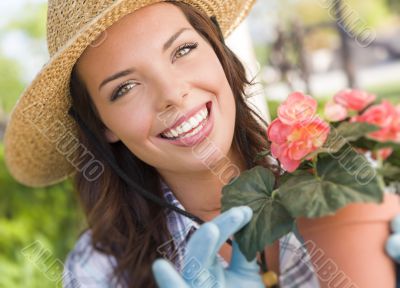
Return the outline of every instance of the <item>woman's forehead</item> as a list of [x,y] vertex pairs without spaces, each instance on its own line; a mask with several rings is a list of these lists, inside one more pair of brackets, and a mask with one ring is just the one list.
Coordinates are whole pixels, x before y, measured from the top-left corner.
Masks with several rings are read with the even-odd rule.
[[84,72],[86,67],[93,66],[93,62],[99,64],[97,59],[101,59],[104,64],[110,61],[114,62],[119,60],[124,61],[120,56],[126,53],[127,47],[129,47],[131,55],[138,54],[138,57],[142,56],[147,52],[160,50],[161,54],[165,43],[177,32],[182,31],[182,34],[195,32],[181,10],[173,4],[167,3],[157,3],[140,9],[126,16],[114,24],[106,30],[103,36],[103,41],[100,45],[90,46],[86,49],[78,61],[78,70]]

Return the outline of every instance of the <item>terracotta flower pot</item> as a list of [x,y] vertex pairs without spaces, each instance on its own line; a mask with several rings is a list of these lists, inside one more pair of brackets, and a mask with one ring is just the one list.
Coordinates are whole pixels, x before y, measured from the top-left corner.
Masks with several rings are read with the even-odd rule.
[[395,287],[396,276],[394,263],[385,252],[385,244],[390,234],[390,222],[396,214],[400,213],[400,197],[397,195],[385,193],[384,202],[380,204],[351,204],[339,210],[335,215],[312,219],[298,218],[297,224],[299,231],[304,240],[320,282],[321,287],[350,288],[372,288],[381,287],[390,288]]

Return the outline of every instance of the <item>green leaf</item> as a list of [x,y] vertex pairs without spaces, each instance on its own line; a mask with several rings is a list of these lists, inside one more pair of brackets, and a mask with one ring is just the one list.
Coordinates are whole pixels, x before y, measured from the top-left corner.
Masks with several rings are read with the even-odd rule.
[[222,212],[234,207],[245,205],[250,206],[253,211],[253,218],[247,225],[235,234],[235,240],[238,242],[240,249],[248,261],[253,260],[256,256],[256,252],[264,249],[266,245],[271,244],[276,240],[291,231],[294,219],[288,213],[278,200],[272,196],[275,182],[275,177],[271,171],[261,166],[257,166],[249,170],[245,171],[234,181],[223,187],[222,192]]
[[379,169],[379,172],[385,179],[386,180],[390,182],[391,181],[399,181],[400,179],[400,167],[395,166],[389,163],[385,163],[381,169]]
[[332,155],[325,155],[319,158],[317,164],[317,175],[310,174],[302,170],[294,176],[290,175],[279,189],[278,193],[282,203],[293,217],[306,217],[311,218],[334,214],[339,209],[353,202],[382,202],[383,192],[379,184],[376,172],[365,157],[357,153],[351,149],[344,149],[339,153]]
[[387,160],[387,162],[395,166],[396,166],[400,167],[400,147],[397,147],[397,148],[393,150],[393,152]]
[[379,130],[380,128],[376,126],[367,123],[357,122],[342,122],[336,129],[332,129],[327,141],[323,147],[327,149],[332,153],[337,153],[345,145],[350,142],[355,141],[363,137],[372,132]]
[[378,126],[362,122],[343,122],[337,129],[337,133],[343,137],[348,141],[355,141],[364,136],[372,132],[374,132],[380,130]]

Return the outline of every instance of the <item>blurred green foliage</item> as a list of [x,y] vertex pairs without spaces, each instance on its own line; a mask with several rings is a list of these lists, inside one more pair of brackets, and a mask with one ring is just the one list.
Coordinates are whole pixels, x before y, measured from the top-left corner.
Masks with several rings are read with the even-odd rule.
[[[85,226],[83,215],[74,194],[71,180],[50,187],[34,189],[24,186],[16,182],[9,173],[4,162],[4,148],[0,138],[0,276],[0,288],[29,287],[35,288],[60,287],[62,276],[63,262],[67,254],[72,248],[80,232]],[[0,54],[0,111],[10,112],[25,86],[22,79],[22,72],[24,68],[16,60],[10,59]],[[34,41],[44,41],[45,35],[46,3],[40,4],[28,4],[13,21],[0,28],[0,37],[11,31],[22,31],[26,36]]]
[[6,112],[10,112],[11,110],[24,88],[24,86],[21,80],[21,76],[20,74],[21,68],[17,62],[11,59],[6,58],[0,55],[0,110],[2,109]]
[[[73,246],[84,224],[84,218],[73,195],[73,191],[71,181],[66,181],[58,185],[46,188],[32,189],[19,184],[13,179],[6,169],[3,157],[4,152],[3,145],[0,144],[0,267],[0,287],[30,287],[34,288],[57,287],[57,281],[61,279],[61,268],[54,274],[51,266],[54,261],[64,261],[66,255]],[[22,250],[35,243],[39,245],[47,253],[41,257],[28,257],[31,249]]]
[[[387,0],[375,0],[371,1],[359,0],[347,0],[342,2],[342,7],[344,15],[349,24],[360,22],[356,24],[366,25],[373,28],[377,28],[380,25],[384,25],[385,23],[391,15],[390,11],[387,4]],[[334,21],[336,17],[334,13],[333,4],[334,1],[318,0],[302,0],[295,3],[290,11],[295,11],[296,15],[307,25],[313,25],[321,22]],[[356,25],[351,27],[354,28],[363,29],[366,27],[361,27]]]

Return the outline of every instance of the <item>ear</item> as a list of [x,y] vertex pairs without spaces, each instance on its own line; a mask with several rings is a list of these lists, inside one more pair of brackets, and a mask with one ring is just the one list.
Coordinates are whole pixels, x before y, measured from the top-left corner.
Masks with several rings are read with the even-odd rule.
[[106,138],[109,143],[115,143],[119,141],[120,140],[112,131],[107,128],[106,128],[104,133]]

